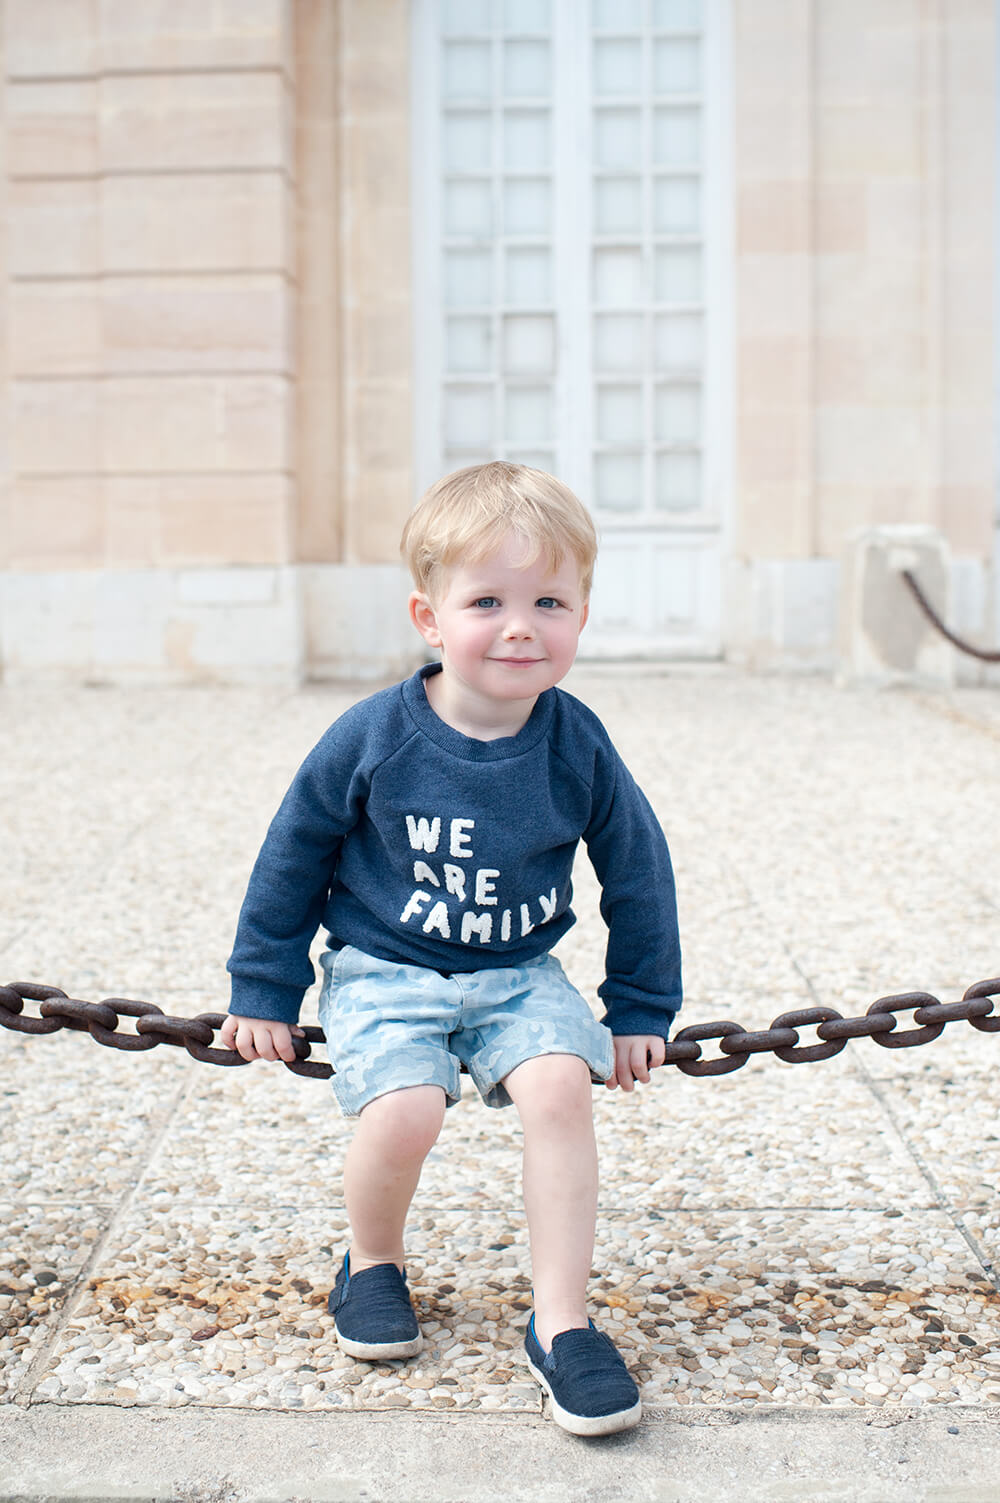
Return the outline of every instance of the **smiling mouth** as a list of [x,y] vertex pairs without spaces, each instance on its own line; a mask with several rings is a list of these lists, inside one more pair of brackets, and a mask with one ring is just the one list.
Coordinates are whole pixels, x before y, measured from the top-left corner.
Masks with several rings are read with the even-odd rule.
[[502,657],[500,658],[494,658],[493,661],[511,666],[530,666],[544,661],[538,658]]

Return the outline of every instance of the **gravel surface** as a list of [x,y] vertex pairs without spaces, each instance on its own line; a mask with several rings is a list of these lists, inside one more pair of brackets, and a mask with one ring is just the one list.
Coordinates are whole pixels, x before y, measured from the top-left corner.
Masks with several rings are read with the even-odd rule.
[[[325,1302],[347,1237],[339,1168],[351,1127],[340,1119],[328,1086],[270,1066],[215,1071],[174,1048],[127,1056],[68,1032],[36,1040],[0,1029],[0,1401],[273,1409],[541,1412],[543,1403],[520,1355],[531,1300],[515,1114],[487,1112],[469,1087],[427,1164],[412,1215],[408,1269],[427,1345],[410,1363],[358,1364],[339,1353]],[[792,1067],[766,1055],[726,1078],[693,1079],[670,1067],[634,1096],[595,1090],[603,1176],[592,1313],[622,1348],[651,1410],[996,1405],[1000,1400],[999,1038],[958,1023],[922,1049],[891,1051],[862,1039],[828,1062]],[[996,690],[929,693],[841,691],[820,680],[751,679],[726,671],[577,670],[566,683],[600,713],[662,819],[677,867],[687,992],[682,1025],[727,1018],[758,1029],[789,1009],[825,1005],[853,1015],[879,996],[920,989],[952,1002],[973,982],[999,973],[1000,699]],[[0,690],[0,941],[4,978],[43,980],[91,1001],[115,995],[152,1000],[172,1014],[225,1010],[227,956],[251,860],[295,766],[354,692],[316,686],[296,694],[242,691]],[[572,978],[593,998],[605,944],[587,860],[577,875],[578,924],[558,950]]]

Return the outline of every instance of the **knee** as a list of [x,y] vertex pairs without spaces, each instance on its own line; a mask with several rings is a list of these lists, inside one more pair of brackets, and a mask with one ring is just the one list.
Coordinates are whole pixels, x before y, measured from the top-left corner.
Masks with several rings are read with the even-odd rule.
[[422,1161],[435,1143],[442,1125],[445,1109],[444,1093],[438,1087],[414,1087],[394,1091],[373,1100],[362,1111],[361,1120],[366,1133],[377,1140],[382,1157],[402,1162]]
[[513,1072],[507,1081],[508,1089],[517,1107],[525,1129],[540,1129],[548,1132],[578,1130],[583,1126],[589,1127],[592,1121],[592,1083],[588,1064],[577,1056],[552,1054],[529,1061]]

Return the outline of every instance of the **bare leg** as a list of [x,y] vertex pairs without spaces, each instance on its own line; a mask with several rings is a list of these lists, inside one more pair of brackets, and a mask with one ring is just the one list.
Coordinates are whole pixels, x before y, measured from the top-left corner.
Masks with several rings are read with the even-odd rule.
[[356,1131],[346,1155],[343,1174],[345,1201],[353,1235],[349,1269],[353,1275],[374,1264],[395,1263],[402,1271],[404,1260],[403,1234],[407,1215],[425,1158],[438,1137],[445,1112],[445,1094],[438,1086],[420,1086],[393,1091],[377,1098],[362,1109]]
[[577,1056],[552,1054],[530,1060],[513,1070],[504,1082],[520,1114],[524,1133],[523,1189],[531,1249],[535,1312],[535,1331],[544,1349],[550,1349],[553,1336],[570,1328],[587,1328],[586,1292],[592,1263],[597,1209],[598,1167],[592,1111],[592,1085],[588,1066]]

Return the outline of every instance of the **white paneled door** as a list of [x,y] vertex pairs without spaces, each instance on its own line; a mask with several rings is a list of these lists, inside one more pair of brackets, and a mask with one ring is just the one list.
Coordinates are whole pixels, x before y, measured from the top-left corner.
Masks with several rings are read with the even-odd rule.
[[414,124],[413,193],[417,469],[420,489],[441,473],[494,456],[519,460],[560,474],[592,509],[602,540],[586,656],[712,656],[719,651],[720,569],[730,454],[730,248],[725,141],[728,94],[725,0],[416,0],[414,7]]

